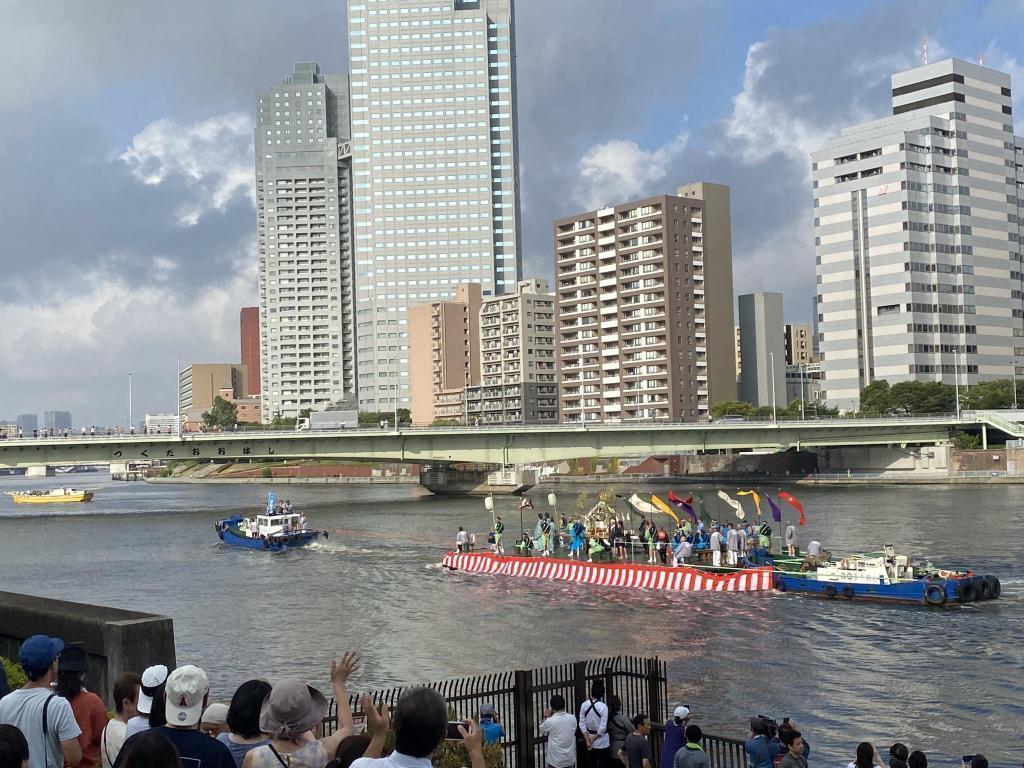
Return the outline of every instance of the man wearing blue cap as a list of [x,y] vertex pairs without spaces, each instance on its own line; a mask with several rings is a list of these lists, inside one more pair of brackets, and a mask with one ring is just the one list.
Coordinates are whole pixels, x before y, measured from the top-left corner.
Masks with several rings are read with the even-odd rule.
[[29,768],[46,768],[65,765],[76,766],[81,762],[82,754],[77,738],[81,733],[68,700],[58,696],[50,691],[50,686],[57,674],[59,655],[65,646],[62,640],[37,634],[24,641],[19,651],[19,661],[29,680],[23,687],[0,699],[0,724],[8,724],[17,727],[29,742]]

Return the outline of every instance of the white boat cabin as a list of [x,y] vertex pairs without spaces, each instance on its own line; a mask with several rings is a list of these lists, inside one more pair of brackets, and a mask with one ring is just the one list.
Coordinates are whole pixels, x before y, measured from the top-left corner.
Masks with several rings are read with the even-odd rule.
[[903,580],[915,579],[914,570],[909,556],[896,554],[893,545],[886,545],[882,553],[872,553],[864,555],[850,555],[846,557],[818,567],[816,573],[818,581],[833,582],[844,582],[866,584],[893,584]]
[[253,518],[246,518],[240,523],[239,528],[249,538],[271,537],[283,535],[304,530],[305,526],[301,515],[297,513],[284,513],[280,514],[266,514],[258,515]]

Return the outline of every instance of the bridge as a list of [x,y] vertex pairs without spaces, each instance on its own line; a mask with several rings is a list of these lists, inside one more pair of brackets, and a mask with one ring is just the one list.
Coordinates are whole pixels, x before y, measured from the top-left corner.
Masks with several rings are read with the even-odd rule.
[[765,422],[620,424],[376,429],[325,431],[252,431],[174,436],[136,435],[0,440],[0,467],[20,467],[171,460],[222,461],[319,459],[430,464],[469,463],[499,465],[523,465],[583,458],[608,458],[648,454],[661,455],[690,451],[750,450],[777,451],[826,447],[882,445],[934,445],[948,442],[958,431],[978,431],[986,448],[989,429],[1014,438],[1024,437],[1024,424],[988,410],[941,416]]

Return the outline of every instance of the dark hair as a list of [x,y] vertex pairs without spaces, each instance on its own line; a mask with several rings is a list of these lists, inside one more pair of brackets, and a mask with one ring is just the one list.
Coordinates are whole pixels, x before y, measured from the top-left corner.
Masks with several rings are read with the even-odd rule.
[[396,739],[395,749],[399,752],[410,757],[420,758],[429,756],[444,739],[448,720],[447,704],[439,692],[430,688],[417,687],[408,690],[401,695],[392,715],[392,721]]
[[166,724],[165,693],[166,680],[156,688],[152,698],[152,702],[151,709],[148,720],[150,728],[156,728]]
[[141,733],[125,742],[123,757],[118,761],[123,768],[182,768],[178,751],[172,742],[165,736],[158,731],[150,729]]
[[783,732],[780,728],[780,741],[787,746],[791,746],[794,740],[801,737],[801,733],[793,728],[788,728]]
[[925,753],[919,750],[915,750],[909,754],[908,760],[907,760],[909,768],[927,768],[928,762]]
[[605,695],[605,685],[603,679],[598,679],[593,682],[591,689],[591,697],[595,699],[602,699]]
[[551,696],[550,702],[550,706],[553,711],[563,711],[566,707],[566,702],[564,696],[560,694],[555,694]]
[[608,698],[609,717],[611,717],[618,713],[622,710],[622,705],[620,697],[613,695]]
[[78,671],[59,670],[58,671],[56,685],[56,693],[70,701],[76,697],[82,691],[83,687],[82,680],[83,674]]
[[687,742],[699,744],[703,737],[702,729],[697,724],[690,724],[685,728],[684,735]]
[[982,754],[975,754],[971,761],[970,768],[988,768],[989,763],[986,757]]
[[335,758],[331,763],[332,768],[349,768],[353,762],[363,756],[371,743],[371,737],[364,735],[357,735],[353,734],[345,737],[339,743],[335,753]]
[[265,681],[257,679],[252,679],[241,684],[232,697],[226,717],[226,721],[230,731],[246,739],[254,738],[260,734],[259,719],[262,704],[271,690],[271,685]]
[[857,745],[856,752],[856,757],[854,763],[857,768],[873,768],[874,764],[874,758],[875,748],[870,742],[862,742]]
[[23,761],[28,760],[29,756],[28,744],[26,738],[18,728],[12,725],[2,724],[0,728],[0,768],[21,768]]
[[750,730],[756,735],[767,735],[768,731],[767,725],[761,717],[755,717],[750,719]]
[[901,761],[907,761],[909,753],[909,750],[907,746],[898,742],[892,745],[889,750],[890,756]]
[[631,722],[633,723],[634,727],[638,729],[641,728],[648,719],[647,715],[643,713],[638,713],[632,718]]
[[136,672],[123,672],[116,679],[113,686],[112,693],[116,713],[121,714],[124,710],[124,700],[129,699],[135,702],[137,698],[141,684],[141,678]]

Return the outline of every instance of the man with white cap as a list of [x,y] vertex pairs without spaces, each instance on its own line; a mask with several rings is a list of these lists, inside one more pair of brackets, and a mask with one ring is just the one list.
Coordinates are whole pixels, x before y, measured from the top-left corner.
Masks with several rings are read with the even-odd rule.
[[138,714],[128,720],[125,732],[125,741],[134,735],[150,728],[150,716],[153,708],[154,696],[163,697],[163,687],[166,681],[169,670],[164,664],[149,666],[142,674],[137,706]]
[[[152,730],[161,734],[173,744],[181,757],[182,765],[191,768],[235,768],[234,758],[224,744],[200,732],[199,727],[202,714],[208,704],[209,690],[208,677],[202,669],[191,665],[185,665],[174,670],[167,678],[165,686],[165,711],[167,723]],[[119,768],[123,756],[130,752],[132,738],[125,742],[114,768]]]
[[665,723],[665,731],[662,749],[660,766],[671,767],[677,751],[685,745],[685,730],[690,719],[690,711],[688,705],[681,705],[674,709],[673,716]]

